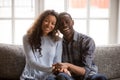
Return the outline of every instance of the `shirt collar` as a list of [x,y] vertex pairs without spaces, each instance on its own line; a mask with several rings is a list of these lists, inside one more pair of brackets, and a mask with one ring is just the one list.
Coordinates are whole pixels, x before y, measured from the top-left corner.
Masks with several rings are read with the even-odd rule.
[[[74,30],[73,41],[76,41],[77,39],[78,33],[79,32],[75,31]],[[63,41],[67,42],[66,41],[63,36]]]
[[76,31],[74,31],[73,40],[76,41],[78,37],[78,32]]

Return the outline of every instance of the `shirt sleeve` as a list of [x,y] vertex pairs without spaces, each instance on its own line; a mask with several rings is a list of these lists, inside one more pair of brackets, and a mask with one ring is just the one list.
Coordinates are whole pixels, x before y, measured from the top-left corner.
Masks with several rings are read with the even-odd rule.
[[86,72],[84,77],[86,78],[87,77],[91,75],[96,74],[98,70],[97,67],[93,62],[94,58],[95,44],[94,40],[93,39],[88,37],[89,38],[86,38],[83,42],[82,46],[84,46],[82,48],[83,52],[82,59],[83,63],[85,66],[85,68]]
[[40,64],[36,61],[34,57],[35,57],[35,56],[29,43],[28,44],[28,39],[26,35],[23,37],[23,45],[25,53],[26,60],[26,64],[28,64],[34,69],[38,70],[39,71],[48,72],[52,72],[52,67],[47,67]]
[[62,39],[60,39],[57,43],[55,56],[53,63],[54,64],[58,62],[61,62],[62,52]]

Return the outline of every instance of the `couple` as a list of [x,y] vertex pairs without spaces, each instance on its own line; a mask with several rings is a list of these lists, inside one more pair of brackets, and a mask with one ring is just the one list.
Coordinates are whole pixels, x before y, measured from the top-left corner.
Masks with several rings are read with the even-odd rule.
[[[74,22],[69,14],[65,12],[63,12],[59,14],[53,10],[46,10],[39,16],[32,26],[27,32],[27,33],[23,38],[23,43],[26,59],[26,64],[22,74],[20,78],[22,80],[107,80],[105,76],[97,73],[97,68],[95,64],[93,62],[94,56],[95,44],[93,39],[87,36],[77,32],[73,29]],[[60,39],[58,29],[63,35],[63,39]]]

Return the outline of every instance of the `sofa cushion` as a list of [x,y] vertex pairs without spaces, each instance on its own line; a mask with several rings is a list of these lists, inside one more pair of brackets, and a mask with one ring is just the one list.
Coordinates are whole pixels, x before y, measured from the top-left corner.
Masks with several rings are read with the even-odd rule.
[[98,66],[99,69],[98,69],[100,73],[104,74],[110,79],[119,78],[120,76],[120,45],[109,45],[105,46],[99,46],[96,48],[95,55],[95,62]]
[[0,79],[4,79],[17,80],[19,77],[20,76],[25,64],[25,59],[23,53],[24,53],[22,47],[23,46],[17,45],[12,45],[4,44],[0,44]]

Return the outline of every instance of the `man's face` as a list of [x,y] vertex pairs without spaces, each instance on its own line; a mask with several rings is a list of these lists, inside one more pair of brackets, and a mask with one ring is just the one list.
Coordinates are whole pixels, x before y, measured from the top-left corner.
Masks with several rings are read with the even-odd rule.
[[59,23],[58,21],[59,25],[59,29],[61,33],[65,36],[69,36],[73,31],[73,21],[68,15],[64,15],[59,18]]

